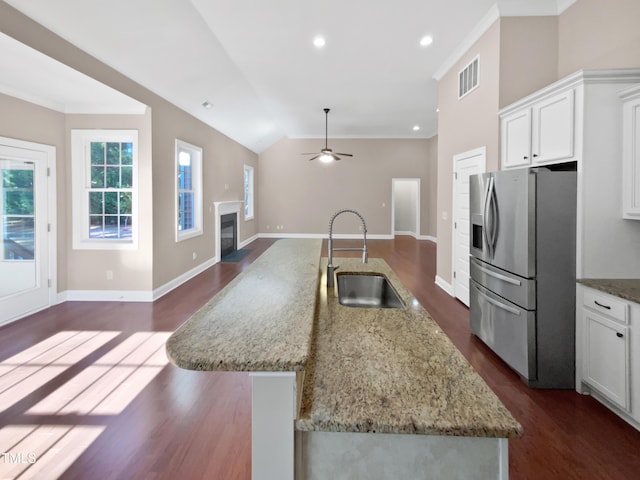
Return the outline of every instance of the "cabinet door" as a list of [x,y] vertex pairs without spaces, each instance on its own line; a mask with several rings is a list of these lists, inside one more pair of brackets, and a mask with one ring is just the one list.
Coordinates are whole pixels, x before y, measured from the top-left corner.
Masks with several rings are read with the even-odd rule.
[[623,109],[623,190],[624,193],[623,212],[623,218],[640,220],[640,97],[634,100],[625,102]]
[[574,156],[574,139],[575,129],[574,106],[574,91],[570,90],[541,101],[533,106],[532,115],[533,120],[532,129],[532,139],[531,154],[534,163],[543,163],[563,160],[568,161]]
[[625,410],[629,410],[629,328],[621,325],[598,314],[585,309],[583,313],[585,346],[583,359],[584,381],[607,397],[611,401]]
[[501,123],[501,147],[502,169],[521,166],[530,164],[531,160],[530,156],[531,144],[531,110],[527,108],[502,118]]

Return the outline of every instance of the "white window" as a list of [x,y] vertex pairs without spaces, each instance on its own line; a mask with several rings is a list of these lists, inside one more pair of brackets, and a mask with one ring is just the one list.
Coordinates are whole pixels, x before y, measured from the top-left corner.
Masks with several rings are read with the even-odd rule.
[[176,140],[176,242],[203,234],[202,181],[202,149],[180,140]]
[[249,220],[254,218],[254,171],[253,167],[244,164],[244,212],[245,220]]
[[138,242],[137,174],[138,154],[138,132],[134,130],[71,130],[72,151],[73,249],[136,249]]

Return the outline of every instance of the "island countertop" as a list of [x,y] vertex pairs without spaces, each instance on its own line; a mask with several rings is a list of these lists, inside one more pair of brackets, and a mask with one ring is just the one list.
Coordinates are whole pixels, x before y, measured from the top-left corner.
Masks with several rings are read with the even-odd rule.
[[319,271],[321,239],[284,239],[276,242],[171,335],[166,344],[166,350],[170,361],[179,367],[192,370],[211,371],[302,371],[307,364],[313,326]]
[[[521,426],[425,310],[402,284],[383,259],[370,259],[367,265],[354,258],[335,258],[341,272],[376,272],[385,274],[406,304],[404,309],[356,308],[339,305],[336,288],[327,288],[324,275],[318,287],[318,307],[311,354],[305,373],[301,412],[295,428],[304,431],[365,432],[512,438],[521,435]],[[326,267],[326,259],[322,260],[322,268]]]

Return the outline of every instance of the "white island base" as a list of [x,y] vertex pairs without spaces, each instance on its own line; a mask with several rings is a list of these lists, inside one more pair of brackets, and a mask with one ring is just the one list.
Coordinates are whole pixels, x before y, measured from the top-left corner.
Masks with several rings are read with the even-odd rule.
[[416,480],[421,479],[508,480],[508,440],[504,438],[446,436],[429,435],[304,431],[294,431],[294,423],[298,409],[298,396],[300,376],[293,372],[251,373],[252,385],[252,480],[313,480],[365,478],[369,480]]
[[471,480],[508,479],[508,439],[398,434],[335,432],[297,432],[296,480],[346,479],[389,480],[449,479]]

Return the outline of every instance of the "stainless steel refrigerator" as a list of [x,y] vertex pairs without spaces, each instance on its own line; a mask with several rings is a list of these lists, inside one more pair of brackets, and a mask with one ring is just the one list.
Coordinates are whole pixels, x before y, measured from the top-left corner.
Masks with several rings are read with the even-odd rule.
[[553,166],[510,170],[470,176],[470,320],[471,332],[481,339],[532,387],[573,389],[575,382],[575,295],[576,179],[575,162]]

